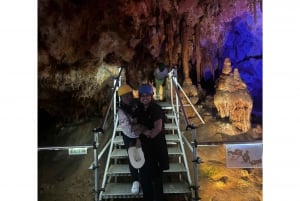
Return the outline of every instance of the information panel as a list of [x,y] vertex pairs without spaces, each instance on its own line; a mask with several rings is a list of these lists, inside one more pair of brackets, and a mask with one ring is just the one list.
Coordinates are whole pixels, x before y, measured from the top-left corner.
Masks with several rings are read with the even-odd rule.
[[262,152],[263,148],[262,143],[257,143],[255,144],[227,144],[226,147],[226,163],[228,168],[262,168]]

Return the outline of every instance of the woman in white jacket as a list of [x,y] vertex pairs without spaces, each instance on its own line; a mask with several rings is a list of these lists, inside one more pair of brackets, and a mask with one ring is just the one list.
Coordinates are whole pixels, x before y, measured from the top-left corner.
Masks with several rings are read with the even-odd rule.
[[[137,140],[142,130],[142,126],[136,124],[136,119],[135,121],[134,114],[135,110],[137,107],[137,103],[135,99],[133,98],[132,89],[129,85],[125,84],[127,85],[122,85],[118,90],[118,95],[119,95],[121,99],[120,106],[118,109],[118,113],[119,125],[122,130],[122,135],[125,146],[127,150],[132,146],[136,146]],[[140,186],[138,169],[134,168],[129,161],[129,167],[131,175],[133,180],[133,184],[131,190],[131,192],[135,194],[139,193]]]

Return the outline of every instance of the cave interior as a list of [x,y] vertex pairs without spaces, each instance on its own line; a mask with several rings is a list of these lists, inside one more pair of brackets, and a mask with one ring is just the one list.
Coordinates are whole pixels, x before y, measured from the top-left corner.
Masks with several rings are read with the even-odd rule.
[[[225,60],[229,57],[231,66],[231,75],[239,78],[250,97],[251,110],[247,117],[251,125],[244,127],[236,139],[242,140],[249,139],[243,134],[254,133],[257,139],[261,139],[263,118],[262,77],[263,52],[262,47],[262,18],[263,4],[262,0],[106,0],[38,0],[38,60],[37,64],[38,78],[38,146],[59,146],[92,142],[91,136],[84,138],[81,133],[83,129],[91,131],[92,127],[98,127],[105,116],[110,103],[114,79],[117,75],[119,67],[125,68],[124,81],[134,89],[138,89],[142,83],[153,82],[153,71],[159,63],[164,63],[169,69],[176,68],[178,72],[178,82],[184,86],[197,88],[198,93],[195,105],[201,108],[209,107],[213,117],[221,120],[214,102],[214,98],[218,91],[218,81],[224,77]],[[62,177],[64,169],[61,164],[54,167],[44,166],[48,162],[59,162],[61,156],[54,156],[48,153],[44,155],[39,153],[39,199],[44,200],[52,200],[57,196],[57,200],[64,199],[81,200],[91,195],[87,193],[92,185],[91,179],[82,181],[76,176],[75,180],[68,180],[66,175]],[[262,174],[261,169],[244,169],[240,170],[229,170],[226,174],[233,175],[248,174],[242,179],[255,178],[254,188],[249,190],[255,198],[248,198],[254,200],[262,200]],[[76,189],[65,197],[58,193],[61,181],[68,182],[72,186],[83,182],[85,186],[82,193],[76,197]],[[200,151],[204,156],[209,158],[211,153],[223,155],[223,150],[218,148],[209,148]],[[212,199],[215,188],[208,182],[204,184],[212,194],[208,193]],[[227,131],[231,134],[225,137],[229,140],[233,139],[231,135],[235,135],[236,131]],[[80,129],[74,130],[77,125],[84,125]],[[68,176],[74,170],[73,166],[69,170]],[[76,133],[77,138],[70,135],[71,132]],[[234,117],[226,116],[224,121]],[[243,191],[237,197],[243,197]],[[59,172],[53,173],[55,167]],[[236,193],[232,189],[231,196]]]

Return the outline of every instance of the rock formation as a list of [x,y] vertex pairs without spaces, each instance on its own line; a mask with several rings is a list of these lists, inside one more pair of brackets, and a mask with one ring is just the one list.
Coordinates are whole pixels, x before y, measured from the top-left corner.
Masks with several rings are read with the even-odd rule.
[[[188,65],[190,61],[197,67],[197,88],[201,90],[200,81],[208,70],[213,74],[220,65],[216,62],[223,56],[218,54],[223,50],[227,35],[232,29],[231,24],[233,20],[245,22],[250,31],[259,30],[262,10],[258,5],[263,1],[225,0],[205,1],[191,0],[164,0],[160,1],[146,0],[91,0],[87,1],[77,0],[38,0],[38,7],[38,104],[39,110],[44,110],[55,118],[63,120],[70,120],[93,115],[97,113],[101,115],[107,102],[107,95],[105,101],[102,94],[110,94],[114,76],[120,66],[126,67],[126,82],[136,89],[143,82],[151,79],[151,73],[158,62],[163,62],[170,67],[174,65],[182,67],[182,75],[187,85],[186,89],[194,88],[190,93],[197,103],[197,91],[191,84],[190,73]],[[240,55],[247,57],[259,54],[255,47],[250,55],[246,52]],[[252,43],[257,44],[261,48],[260,42],[256,41]],[[231,52],[233,51],[229,48],[225,49]],[[251,37],[245,41],[251,41]],[[255,17],[255,21],[250,20]]]
[[230,121],[234,127],[238,128],[235,134],[238,134],[243,132],[247,132],[251,127],[251,120],[250,122],[252,108],[253,106],[253,101],[245,83],[241,78],[239,72],[236,67],[232,73],[231,61],[227,57],[224,62],[224,67],[223,65],[222,73],[217,81],[216,86],[216,93],[214,96],[214,103],[221,118],[229,117]]

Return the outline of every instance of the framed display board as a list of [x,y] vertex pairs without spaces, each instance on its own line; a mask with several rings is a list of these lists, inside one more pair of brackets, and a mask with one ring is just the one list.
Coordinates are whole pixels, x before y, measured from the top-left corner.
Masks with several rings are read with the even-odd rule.
[[254,144],[227,144],[226,147],[226,164],[228,168],[262,168],[262,152],[263,148],[262,147],[262,143],[258,143]]

